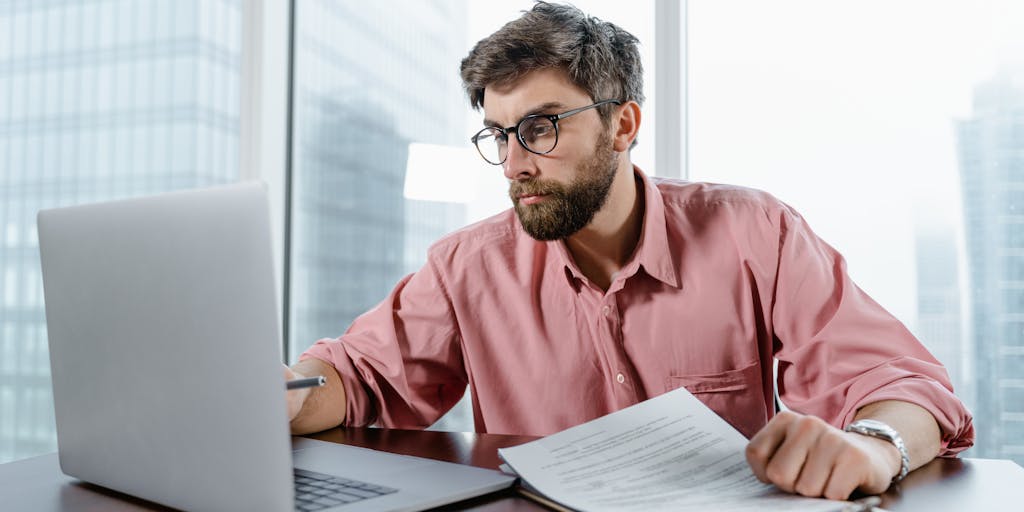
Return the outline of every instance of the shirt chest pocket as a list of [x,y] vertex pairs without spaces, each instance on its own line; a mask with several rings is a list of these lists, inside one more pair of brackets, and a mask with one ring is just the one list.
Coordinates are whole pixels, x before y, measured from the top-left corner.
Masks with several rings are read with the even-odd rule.
[[697,398],[749,439],[767,423],[768,416],[762,386],[762,379],[759,365],[756,361],[744,367],[719,373],[696,375],[672,375],[665,378],[665,392],[684,387]]

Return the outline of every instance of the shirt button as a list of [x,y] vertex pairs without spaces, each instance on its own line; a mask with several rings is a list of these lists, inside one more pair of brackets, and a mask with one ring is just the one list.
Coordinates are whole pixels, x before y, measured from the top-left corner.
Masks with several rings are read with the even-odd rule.
[[602,309],[602,314],[607,317],[610,311],[610,307],[606,305]]
[[618,373],[616,376],[616,381],[621,384],[624,383],[625,379],[624,375],[622,373]]

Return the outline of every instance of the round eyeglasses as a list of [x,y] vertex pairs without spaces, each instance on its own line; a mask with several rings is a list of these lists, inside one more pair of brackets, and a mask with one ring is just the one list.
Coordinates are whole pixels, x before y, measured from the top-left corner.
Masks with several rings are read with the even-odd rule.
[[508,157],[508,136],[510,132],[514,132],[517,139],[523,148],[534,154],[543,155],[553,151],[558,141],[558,121],[587,110],[608,104],[621,105],[622,101],[609,99],[599,101],[587,106],[581,107],[558,114],[536,114],[525,116],[516,125],[505,128],[494,126],[485,127],[471,138],[471,140],[484,160],[493,165],[502,165]]

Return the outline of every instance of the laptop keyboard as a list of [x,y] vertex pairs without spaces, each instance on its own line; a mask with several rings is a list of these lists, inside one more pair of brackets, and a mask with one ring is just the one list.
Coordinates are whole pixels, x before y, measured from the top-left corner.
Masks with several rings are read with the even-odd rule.
[[296,510],[307,512],[338,506],[397,492],[398,489],[391,488],[300,469],[294,468]]

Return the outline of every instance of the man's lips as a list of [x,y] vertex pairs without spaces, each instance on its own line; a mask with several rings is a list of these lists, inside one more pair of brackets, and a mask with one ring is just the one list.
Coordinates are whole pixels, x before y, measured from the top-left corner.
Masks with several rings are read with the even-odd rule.
[[521,204],[530,205],[535,204],[544,200],[547,195],[545,194],[523,194],[518,196],[518,199]]

